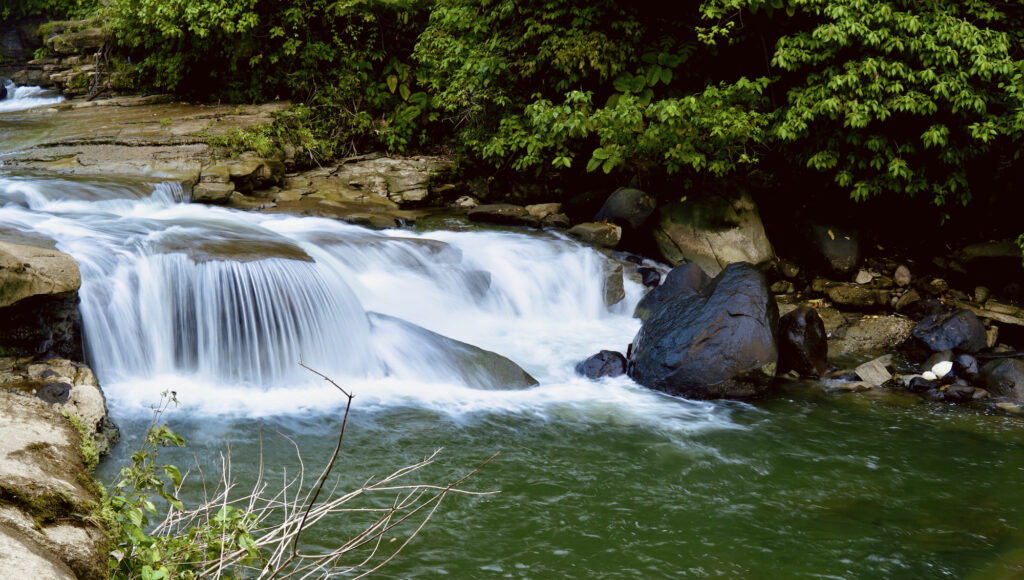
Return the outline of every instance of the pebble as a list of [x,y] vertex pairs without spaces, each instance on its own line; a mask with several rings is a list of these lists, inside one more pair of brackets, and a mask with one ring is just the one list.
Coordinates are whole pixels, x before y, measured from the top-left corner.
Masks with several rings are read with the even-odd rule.
[[937,381],[938,377],[934,372],[930,371],[926,371],[920,376],[926,380],[933,381]]
[[856,276],[855,283],[860,284],[867,284],[871,282],[873,277],[869,271],[865,270],[860,270]]
[[897,285],[901,286],[905,286],[909,285],[912,279],[911,273],[908,268],[904,265],[900,265],[896,270],[894,274],[894,279]]
[[983,286],[977,286],[974,293],[974,298],[975,302],[982,303],[986,302],[991,295],[991,293],[989,289]]

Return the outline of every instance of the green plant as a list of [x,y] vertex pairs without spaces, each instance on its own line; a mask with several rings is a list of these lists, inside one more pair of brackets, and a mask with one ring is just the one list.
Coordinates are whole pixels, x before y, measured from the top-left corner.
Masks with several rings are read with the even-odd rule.
[[[378,479],[371,479],[355,490],[344,492],[325,486],[340,453],[353,397],[328,378],[309,369],[339,389],[348,398],[335,449],[313,486],[306,486],[304,469],[278,489],[271,488],[261,474],[249,492],[240,492],[231,476],[230,453],[222,456],[221,475],[212,496],[189,508],[179,498],[184,477],[177,467],[157,461],[159,448],[184,445],[184,440],[159,419],[176,400],[174,392],[166,393],[156,409],[140,449],[131,455],[132,463],[122,468],[119,480],[103,498],[99,516],[111,531],[115,547],[109,559],[113,578],[196,578],[216,576],[285,578],[298,577],[333,577],[355,573],[364,575],[386,565],[415,537],[449,494],[487,495],[458,489],[459,485],[494,458],[446,485],[402,484],[403,479],[431,464],[440,449],[422,461]],[[349,537],[339,539],[335,547],[319,553],[304,553],[300,540],[304,530],[325,518],[372,514],[372,518],[363,530]],[[390,499],[349,506],[361,499],[380,494],[393,495]],[[402,525],[412,528],[403,542],[390,545]],[[168,509],[162,520],[155,521],[161,500]]]

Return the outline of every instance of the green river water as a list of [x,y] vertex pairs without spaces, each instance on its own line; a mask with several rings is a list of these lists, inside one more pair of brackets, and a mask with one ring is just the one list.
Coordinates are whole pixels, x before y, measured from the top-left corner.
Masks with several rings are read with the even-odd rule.
[[[431,523],[381,575],[396,578],[591,578],[725,577],[730,578],[1014,578],[1024,573],[1024,504],[1019,487],[1024,478],[1024,427],[1019,419],[892,396],[826,393],[795,387],[789,394],[751,404],[730,402],[694,403],[666,398],[664,403],[694,416],[695,428],[688,431],[620,420],[618,409],[554,409],[546,414],[487,413],[460,419],[412,408],[367,411],[356,408],[337,471],[343,489],[422,458],[439,445],[446,447],[438,461],[424,472],[424,479],[453,479],[497,451],[500,457],[467,482],[466,489],[501,491],[486,497],[449,497]],[[286,466],[296,469],[293,446],[278,433],[300,440],[307,463],[319,468],[334,447],[337,418],[191,421],[172,413],[168,418],[192,443],[190,452],[168,455],[186,465],[195,450],[212,473],[217,452],[231,444],[236,474],[244,478],[258,450],[257,441],[262,430],[265,460],[275,474]],[[311,546],[325,545],[353,530],[343,522],[315,527],[308,535]],[[129,424],[118,455],[124,456],[143,424]],[[121,457],[106,462],[108,471]]]

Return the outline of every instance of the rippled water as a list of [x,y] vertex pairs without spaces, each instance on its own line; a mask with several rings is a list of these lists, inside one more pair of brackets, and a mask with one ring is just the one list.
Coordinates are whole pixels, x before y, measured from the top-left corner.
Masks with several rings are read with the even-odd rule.
[[[626,301],[608,310],[601,301],[604,255],[555,234],[524,235],[502,231],[373,232],[325,219],[246,213],[185,203],[185,193],[173,184],[0,171],[0,231],[52,238],[78,261],[83,275],[82,308],[89,362],[96,369],[125,440],[101,467],[100,476],[110,480],[137,445],[162,390],[175,389],[184,405],[166,417],[191,443],[189,450],[169,450],[165,457],[184,466],[198,460],[207,475],[216,473],[219,455],[230,446],[235,476],[251,481],[262,458],[269,477],[298,470],[293,441],[301,447],[307,470],[317,471],[333,448],[344,403],[335,389],[296,365],[299,359],[329,374],[356,394],[353,418],[336,474],[341,489],[350,489],[445,447],[438,461],[420,474],[421,481],[451,482],[498,451],[499,457],[467,482],[467,489],[500,491],[488,497],[450,497],[429,526],[384,572],[385,577],[644,578],[670,577],[1003,578],[1024,574],[1024,502],[1017,488],[1024,479],[1024,430],[1019,419],[924,403],[899,396],[825,394],[817,385],[791,386],[780,396],[752,403],[688,401],[656,394],[623,378],[592,382],[573,375],[575,362],[603,348],[624,350],[639,326],[629,315],[643,289],[628,282]],[[372,323],[368,312],[383,313],[511,358],[540,381],[534,388],[463,384],[461,375],[400,325]],[[329,545],[359,528],[358,517],[320,524],[306,535],[309,549]],[[193,483],[185,495],[200,498],[202,487]]]

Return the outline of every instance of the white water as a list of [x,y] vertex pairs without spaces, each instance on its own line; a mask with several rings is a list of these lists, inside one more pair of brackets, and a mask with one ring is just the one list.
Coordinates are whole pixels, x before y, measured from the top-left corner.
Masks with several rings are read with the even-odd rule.
[[51,96],[54,92],[36,87],[18,87],[8,80],[3,78],[4,85],[8,93],[6,99],[0,99],[0,113],[23,110],[38,107],[51,105],[59,103],[63,101],[63,97],[57,96]]
[[[163,390],[175,390],[190,413],[260,416],[304,412],[337,412],[344,400],[334,388],[298,365],[300,361],[324,373],[355,393],[360,409],[413,406],[456,416],[476,412],[508,412],[602,422],[647,423],[679,431],[729,426],[728,407],[673,399],[641,388],[625,377],[592,382],[574,374],[574,364],[601,349],[624,351],[640,326],[630,315],[643,290],[638,284],[626,280],[627,299],[609,310],[602,301],[604,255],[562,237],[489,231],[416,233],[402,230],[374,232],[329,219],[243,212],[186,203],[180,187],[174,184],[0,173],[0,229],[49,238],[78,261],[83,281],[80,295],[87,356],[102,384],[115,414],[140,412],[158,401]],[[366,312],[383,313],[510,358],[539,380],[539,387],[469,386],[437,359],[436,351],[396,324],[371,325]]]

